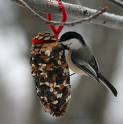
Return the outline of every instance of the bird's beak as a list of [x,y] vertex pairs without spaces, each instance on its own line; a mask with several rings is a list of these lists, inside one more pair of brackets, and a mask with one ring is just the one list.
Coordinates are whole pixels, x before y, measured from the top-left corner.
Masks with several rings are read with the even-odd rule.
[[66,50],[70,50],[70,47],[66,45],[62,44],[61,44],[64,48]]

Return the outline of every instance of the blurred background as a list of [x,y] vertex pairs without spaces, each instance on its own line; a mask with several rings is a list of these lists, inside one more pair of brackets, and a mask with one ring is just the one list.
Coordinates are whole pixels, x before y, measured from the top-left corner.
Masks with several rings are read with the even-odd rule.
[[[123,65],[123,38],[122,31],[107,28],[97,25],[85,23],[77,25],[73,27],[65,27],[62,33],[68,31],[73,30],[82,34],[92,49],[99,62],[100,67],[103,73],[112,83],[116,87],[118,91],[118,97],[116,98],[111,94],[107,90],[107,89],[94,80],[90,78],[86,77],[82,77],[75,75],[71,77],[72,91],[72,99],[68,109],[64,116],[60,118],[56,118],[51,116],[43,111],[36,94],[34,82],[31,75],[31,68],[29,62],[30,58],[31,40],[33,36],[40,32],[49,31],[48,26],[41,21],[41,20],[37,18],[26,9],[20,7],[15,3],[10,0],[0,0],[0,124],[53,124],[116,124],[123,124]],[[109,11],[123,16],[123,9],[113,4],[108,2],[108,0],[71,0],[63,0],[70,3],[81,4],[85,6],[97,9],[105,5],[110,7]]]

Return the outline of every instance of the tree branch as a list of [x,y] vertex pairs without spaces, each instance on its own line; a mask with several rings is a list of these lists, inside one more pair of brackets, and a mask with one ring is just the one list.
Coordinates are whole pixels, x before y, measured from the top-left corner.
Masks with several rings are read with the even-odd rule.
[[68,26],[72,26],[77,24],[82,23],[86,21],[90,21],[90,20],[95,18],[106,11],[108,9],[106,8],[102,8],[102,9],[97,11],[95,14],[91,15],[88,17],[83,18],[75,21],[69,22],[54,21],[50,21],[42,16],[30,7],[27,3],[22,0],[17,0],[20,5],[21,3],[21,6],[25,7],[31,11],[32,13],[38,17],[47,24],[59,25],[59,24]]
[[[118,16],[120,15],[111,14],[106,12],[102,14],[97,17],[90,20],[87,20],[90,22],[96,24],[102,25],[106,27],[117,29],[123,30],[123,16]],[[51,1],[49,5],[49,2],[46,0],[24,0],[27,4],[30,7],[34,10],[39,13],[43,12],[47,13],[48,12],[59,14],[61,13],[61,12],[58,5],[56,1],[52,0],[49,1]],[[69,16],[75,17],[77,18],[88,17],[94,15],[97,11],[98,10],[88,8],[86,7],[74,4],[66,3],[65,2],[63,3],[68,12]],[[17,1],[19,0],[15,0],[13,1]]]
[[119,0],[108,0],[115,4],[123,8],[123,1]]

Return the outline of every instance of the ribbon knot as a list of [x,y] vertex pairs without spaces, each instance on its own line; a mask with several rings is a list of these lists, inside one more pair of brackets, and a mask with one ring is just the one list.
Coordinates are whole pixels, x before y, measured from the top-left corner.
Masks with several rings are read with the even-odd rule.
[[[49,25],[49,26],[54,34],[55,34],[56,38],[57,36],[57,39],[64,26],[64,22],[68,21],[67,20],[67,12],[61,0],[55,0],[57,1],[60,8],[62,12],[62,21],[61,22],[62,24],[57,27],[56,27],[52,24]],[[48,15],[48,20],[51,21],[52,20],[52,16],[49,12],[48,14],[47,17]]]

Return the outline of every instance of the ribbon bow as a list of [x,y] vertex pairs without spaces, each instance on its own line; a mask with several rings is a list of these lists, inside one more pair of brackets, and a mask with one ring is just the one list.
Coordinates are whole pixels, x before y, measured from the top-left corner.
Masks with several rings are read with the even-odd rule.
[[[61,0],[55,0],[57,1],[60,8],[62,12],[62,24],[57,27],[53,26],[55,25],[50,24],[49,26],[54,34],[55,34],[56,38],[57,36],[57,39],[64,26],[64,22],[68,21],[67,20],[67,12]],[[49,12],[48,14],[47,17],[48,15],[48,20],[51,21],[52,20],[52,16]]]

